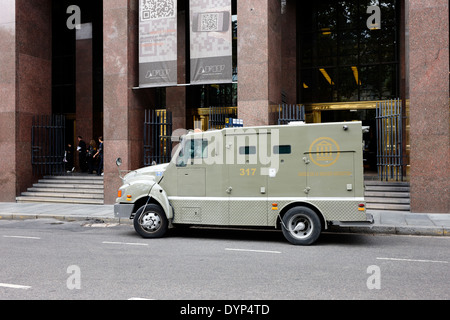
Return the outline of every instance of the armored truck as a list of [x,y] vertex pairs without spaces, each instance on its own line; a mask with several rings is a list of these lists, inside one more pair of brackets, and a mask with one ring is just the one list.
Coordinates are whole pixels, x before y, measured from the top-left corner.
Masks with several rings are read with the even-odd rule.
[[170,163],[147,167],[129,172],[122,178],[123,184],[119,190],[114,209],[116,217],[133,219],[134,228],[139,235],[145,238],[156,238],[164,236],[169,228],[180,226],[212,226],[274,228],[280,229],[288,242],[297,245],[312,245],[330,225],[370,225],[373,221],[372,216],[365,211],[363,172],[362,122],[350,122],[314,124],[294,122],[288,125],[228,128],[203,132],[191,132],[182,137]]

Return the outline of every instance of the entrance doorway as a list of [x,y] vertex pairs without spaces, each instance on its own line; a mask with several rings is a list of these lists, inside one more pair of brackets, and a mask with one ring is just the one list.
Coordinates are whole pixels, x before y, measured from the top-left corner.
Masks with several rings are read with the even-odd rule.
[[[52,110],[52,114],[65,115],[66,119],[65,145],[71,144],[76,151],[77,141],[77,136],[82,136],[88,145],[91,139],[97,142],[97,138],[103,135],[103,0],[60,0],[52,2]],[[74,14],[79,14],[80,25],[74,27]],[[72,11],[75,5],[78,11]],[[78,164],[77,157],[74,164]]]
[[369,28],[366,22],[369,18],[369,2],[361,0],[346,0],[342,1],[319,0],[312,2],[297,3],[297,102],[305,105],[307,122],[362,121],[363,126],[369,127],[369,131],[363,134],[364,152],[364,166],[366,175],[377,175],[376,101],[384,101],[399,98],[401,94],[400,81],[401,52],[400,37],[402,13],[404,9],[400,0],[379,0],[376,5],[383,10],[381,28]]

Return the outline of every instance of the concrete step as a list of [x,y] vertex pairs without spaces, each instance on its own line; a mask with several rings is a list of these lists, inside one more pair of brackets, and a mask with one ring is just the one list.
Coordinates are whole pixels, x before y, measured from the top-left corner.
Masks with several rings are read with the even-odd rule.
[[86,199],[94,199],[103,200],[103,193],[99,194],[79,193],[73,193],[51,192],[32,192],[28,191],[22,193],[22,196],[38,197],[63,198],[68,198],[75,199],[79,198]]
[[103,189],[103,185],[83,184],[73,184],[63,183],[59,184],[49,183],[37,183],[32,185],[34,186],[32,187],[47,188],[53,188],[72,189]]
[[98,176],[95,174],[72,174],[70,175],[51,176],[47,176],[49,175],[42,177],[45,179],[69,180],[72,179],[88,179],[103,180],[103,176]]
[[104,191],[103,188],[93,189],[87,189],[71,188],[67,188],[63,190],[60,188],[53,187],[49,188],[43,187],[30,187],[32,188],[28,188],[28,192],[59,192],[63,191],[64,193],[68,193],[89,194],[99,194],[103,195]]
[[366,202],[371,203],[377,203],[396,204],[405,204],[409,205],[410,203],[410,199],[408,198],[401,198],[381,197],[368,197],[366,196],[365,198]]
[[50,184],[92,184],[99,185],[103,186],[103,180],[95,179],[46,179],[41,179],[37,182],[39,183]]
[[376,198],[374,197],[389,198],[410,198],[410,193],[408,192],[396,192],[372,191],[366,191],[365,193],[365,197],[369,197]]
[[366,185],[365,190],[368,191],[390,192],[409,192],[410,188],[407,186],[382,186]]
[[80,204],[98,204],[100,205],[104,203],[104,194],[103,177],[94,175],[79,175],[57,176],[46,176],[42,179],[41,179],[20,196],[15,198],[17,202],[42,202]]
[[366,208],[376,210],[405,211],[410,211],[410,187],[408,182],[392,182],[370,181],[365,181],[365,192]]
[[411,210],[410,205],[395,204],[379,203],[366,203],[366,209],[371,210],[378,210],[397,211],[409,211]]
[[70,198],[48,197],[26,196],[20,196],[15,198],[18,203],[28,203],[33,202],[33,203],[37,202],[44,203],[57,203],[78,204],[93,204],[100,205],[104,204],[104,203],[103,199],[92,199],[74,198]]

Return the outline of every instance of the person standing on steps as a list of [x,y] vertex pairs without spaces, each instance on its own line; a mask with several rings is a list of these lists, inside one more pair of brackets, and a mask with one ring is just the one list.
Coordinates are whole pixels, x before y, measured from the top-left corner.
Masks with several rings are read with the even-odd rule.
[[94,158],[99,157],[99,163],[97,171],[97,175],[103,175],[102,170],[103,172],[103,137],[101,136],[98,138],[99,142],[99,146],[97,152],[94,156]]
[[95,140],[91,140],[87,151],[87,158],[88,170],[89,174],[91,174],[93,173],[94,165],[94,154],[96,153],[97,147]]
[[79,136],[77,137],[78,141],[78,145],[77,150],[79,154],[79,165],[81,172],[86,172],[87,170],[86,153],[87,151],[86,144],[81,136]]

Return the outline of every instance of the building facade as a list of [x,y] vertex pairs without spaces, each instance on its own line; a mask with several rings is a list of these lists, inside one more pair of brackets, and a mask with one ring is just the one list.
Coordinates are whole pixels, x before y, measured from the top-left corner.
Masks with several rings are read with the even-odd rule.
[[[64,143],[76,144],[78,134],[88,141],[103,135],[105,148],[104,165],[105,203],[113,204],[120,181],[114,159],[121,156],[124,170],[132,170],[144,166],[145,120],[146,110],[162,109],[171,114],[172,129],[208,129],[211,107],[224,107],[234,110],[245,126],[277,124],[280,104],[304,105],[307,122],[361,121],[375,133],[378,104],[393,100],[402,105],[404,175],[411,185],[411,211],[416,212],[450,213],[449,2],[442,0],[345,0],[341,1],[249,0],[72,0],[0,0],[0,152],[0,180],[3,186],[0,201],[12,201],[43,175],[34,170],[34,121],[42,116],[64,115]],[[201,28],[191,14],[195,5],[213,5],[222,8],[217,16],[221,24],[211,32],[229,31],[228,63],[230,71],[225,80],[197,82],[193,60],[195,54],[192,48]],[[171,9],[172,26],[172,70],[177,69],[176,77],[166,84],[143,84],[142,51],[160,44],[142,44],[142,20],[151,20],[151,10],[159,6]],[[376,150],[372,145],[371,163],[366,166],[367,174],[376,169]],[[373,134],[368,139],[373,146],[379,142]],[[149,16],[143,17],[142,6],[147,9]],[[155,75],[150,71],[145,71],[145,78]],[[155,34],[161,31],[150,29],[146,33]]]

